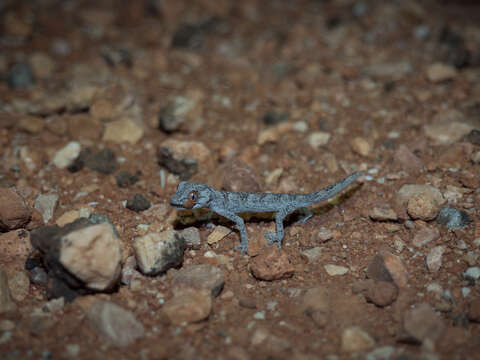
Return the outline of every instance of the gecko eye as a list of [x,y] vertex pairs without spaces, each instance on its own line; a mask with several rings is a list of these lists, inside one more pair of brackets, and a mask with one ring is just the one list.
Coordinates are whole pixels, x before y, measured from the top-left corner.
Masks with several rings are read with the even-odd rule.
[[183,205],[184,208],[188,209],[192,209],[195,204],[196,206],[197,197],[198,199],[198,193],[195,191],[191,191],[193,192],[188,193],[187,199]]

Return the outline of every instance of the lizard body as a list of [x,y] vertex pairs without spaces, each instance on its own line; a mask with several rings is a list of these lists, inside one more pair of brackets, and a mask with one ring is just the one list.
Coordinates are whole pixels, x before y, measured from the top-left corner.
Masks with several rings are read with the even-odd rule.
[[[276,242],[280,248],[284,236],[283,221],[287,216],[297,210],[333,197],[351,184],[364,173],[356,172],[334,184],[316,192],[305,194],[275,193],[256,193],[219,191],[205,184],[196,182],[191,183],[183,181],[179,184],[176,192],[170,199],[171,206],[180,209],[187,209],[208,208],[214,212],[236,223],[241,239],[241,244],[234,249],[240,248],[242,253],[248,252],[248,238],[244,221],[237,213],[250,212],[275,212],[276,233],[265,233],[265,237],[269,240],[269,244]],[[311,214],[300,221],[304,222],[312,216]]]

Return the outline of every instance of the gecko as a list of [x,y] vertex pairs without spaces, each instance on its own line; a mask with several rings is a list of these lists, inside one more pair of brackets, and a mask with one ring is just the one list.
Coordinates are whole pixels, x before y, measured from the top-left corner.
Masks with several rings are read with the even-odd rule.
[[[170,204],[173,208],[186,210],[202,208],[206,208],[234,222],[239,230],[241,241],[240,245],[235,246],[234,250],[240,249],[242,253],[248,253],[248,238],[244,221],[238,214],[246,212],[275,212],[276,233],[265,232],[264,236],[269,240],[269,246],[276,242],[281,249],[284,233],[283,221],[287,216],[295,211],[328,199],[339,193],[364,174],[362,170],[351,174],[336,183],[318,191],[304,194],[284,193],[255,193],[219,191],[204,183],[183,181],[179,183],[176,193],[170,198]],[[298,222],[305,222],[314,214],[310,213]]]

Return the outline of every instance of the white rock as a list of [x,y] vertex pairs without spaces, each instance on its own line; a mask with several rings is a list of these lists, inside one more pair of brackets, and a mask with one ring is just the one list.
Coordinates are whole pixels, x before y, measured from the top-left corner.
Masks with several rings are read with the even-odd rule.
[[106,223],[101,223],[70,232],[61,239],[59,261],[66,269],[84,282],[88,288],[95,290],[103,290],[108,289],[115,285],[119,278],[121,267],[121,249],[120,242],[114,232],[112,226]]
[[73,141],[69,143],[64,147],[55,153],[53,160],[53,164],[58,168],[66,168],[72,165],[74,161],[78,158],[81,150],[81,143]]
[[318,131],[319,132],[314,132],[308,136],[308,142],[309,144],[312,148],[317,149],[322,146],[326,145],[328,143],[331,136],[330,134],[326,132]]

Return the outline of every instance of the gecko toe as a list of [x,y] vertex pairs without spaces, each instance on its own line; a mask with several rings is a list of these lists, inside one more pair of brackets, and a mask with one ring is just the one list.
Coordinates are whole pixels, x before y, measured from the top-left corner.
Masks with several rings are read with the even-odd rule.
[[282,244],[281,243],[278,239],[277,235],[275,233],[265,232],[264,235],[268,240],[268,245],[271,245],[275,243],[276,241],[278,244]]
[[248,254],[248,246],[240,244],[241,245],[238,245],[234,247],[234,251],[238,250],[239,249],[242,254]]

